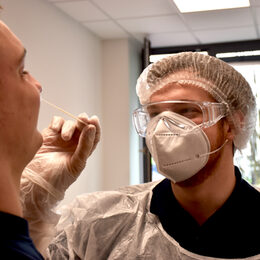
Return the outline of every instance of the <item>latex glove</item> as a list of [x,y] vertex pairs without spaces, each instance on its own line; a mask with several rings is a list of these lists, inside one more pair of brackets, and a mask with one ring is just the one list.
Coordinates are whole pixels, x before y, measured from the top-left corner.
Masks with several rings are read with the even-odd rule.
[[97,117],[88,118],[86,114],[82,114],[78,117],[86,124],[80,122],[66,121],[59,117],[54,117],[49,127],[43,131],[43,144],[33,159],[25,169],[22,175],[21,184],[21,198],[23,209],[24,217],[29,221],[29,225],[32,238],[39,250],[43,253],[48,241],[52,235],[54,225],[58,222],[59,216],[51,210],[55,206],[58,201],[63,199],[66,190],[77,178],[86,165],[87,158],[91,155],[100,139],[100,125]]

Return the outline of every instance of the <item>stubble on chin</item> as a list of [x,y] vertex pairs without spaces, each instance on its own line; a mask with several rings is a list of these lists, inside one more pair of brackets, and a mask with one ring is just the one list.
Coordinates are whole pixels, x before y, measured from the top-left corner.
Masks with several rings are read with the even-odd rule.
[[184,188],[185,187],[192,187],[197,186],[201,184],[207,180],[210,176],[211,175],[211,171],[205,166],[205,167],[193,176],[188,179],[181,182],[178,182],[177,185]]

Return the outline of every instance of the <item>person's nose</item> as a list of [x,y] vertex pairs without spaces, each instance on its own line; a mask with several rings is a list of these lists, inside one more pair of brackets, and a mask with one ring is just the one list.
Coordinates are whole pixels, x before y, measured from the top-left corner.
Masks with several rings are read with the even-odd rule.
[[42,87],[40,83],[32,76],[31,77],[32,81],[35,86],[36,86],[40,93],[42,92]]
[[36,81],[35,84],[41,94],[42,91],[42,87],[40,83],[36,80],[34,81]]

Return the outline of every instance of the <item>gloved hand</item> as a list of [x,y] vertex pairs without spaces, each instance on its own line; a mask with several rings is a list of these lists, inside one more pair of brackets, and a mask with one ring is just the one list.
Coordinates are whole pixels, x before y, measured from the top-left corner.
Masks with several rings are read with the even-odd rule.
[[79,118],[81,122],[66,121],[59,117],[55,117],[49,127],[43,131],[43,144],[33,159],[28,165],[23,172],[21,182],[21,200],[23,207],[24,217],[29,221],[30,233],[38,249],[43,253],[53,232],[53,227],[58,222],[59,216],[51,210],[55,206],[57,202],[63,199],[66,190],[77,178],[86,165],[87,158],[91,155],[100,139],[100,127],[98,118],[94,116],[89,119],[86,114],[81,114]]

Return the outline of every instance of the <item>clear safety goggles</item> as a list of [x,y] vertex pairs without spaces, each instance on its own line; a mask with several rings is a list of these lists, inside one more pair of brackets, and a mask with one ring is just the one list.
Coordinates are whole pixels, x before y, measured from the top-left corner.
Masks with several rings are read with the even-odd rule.
[[167,117],[163,118],[167,127],[171,130],[171,124],[180,128],[185,131],[191,131],[198,127],[202,128],[206,128],[216,124],[219,120],[227,115],[227,105],[224,103],[204,102],[190,101],[180,101],[176,100],[174,101],[162,101],[158,102],[150,103],[141,107],[137,109],[133,112],[133,122],[135,126],[137,132],[140,136],[145,137],[148,123],[155,117],[165,111],[170,111],[178,114],[188,119],[192,120],[196,124],[193,126],[184,124],[177,120],[173,120]]

